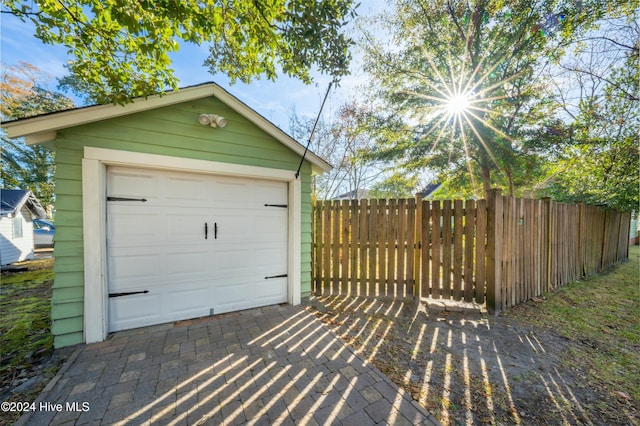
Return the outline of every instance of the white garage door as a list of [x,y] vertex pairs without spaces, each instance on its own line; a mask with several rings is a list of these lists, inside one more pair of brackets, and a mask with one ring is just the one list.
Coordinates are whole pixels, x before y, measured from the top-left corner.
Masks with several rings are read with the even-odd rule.
[[285,302],[287,298],[287,184],[280,182],[129,168],[109,167],[107,182],[107,227],[109,331],[113,331]]

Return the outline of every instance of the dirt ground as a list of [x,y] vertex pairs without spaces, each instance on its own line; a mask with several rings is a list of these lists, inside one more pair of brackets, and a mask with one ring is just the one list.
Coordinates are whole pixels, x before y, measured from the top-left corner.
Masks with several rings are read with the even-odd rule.
[[583,371],[572,362],[571,355],[581,351],[573,351],[572,345],[583,344],[562,337],[551,330],[543,331],[535,330],[516,318],[505,316],[494,317],[485,313],[465,313],[430,310],[423,304],[417,305],[412,301],[377,301],[369,299],[334,296],[312,298],[307,307],[369,361],[412,395],[445,425],[523,424],[528,425],[590,424],[601,425],[638,425],[640,420],[637,401],[632,401],[627,394],[604,394],[593,382],[590,371]]

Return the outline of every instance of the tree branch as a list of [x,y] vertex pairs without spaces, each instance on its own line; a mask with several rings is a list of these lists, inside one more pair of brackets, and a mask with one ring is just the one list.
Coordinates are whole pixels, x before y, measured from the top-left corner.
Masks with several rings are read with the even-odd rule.
[[42,13],[41,11],[35,12],[25,12],[13,10],[0,10],[0,13],[13,15],[17,17],[24,16],[34,16],[39,17],[43,14]]
[[574,41],[577,43],[580,42],[598,40],[604,40],[609,42],[620,47],[630,50],[636,54],[640,53],[640,45],[636,45],[632,46],[624,44],[608,37],[603,36],[600,36],[596,37],[590,37]]
[[460,34],[461,39],[466,41],[466,35],[464,31],[460,25],[454,12],[450,1],[451,0],[447,1],[447,6],[450,17],[451,16],[452,20],[454,23]]
[[270,22],[264,14],[264,12],[261,8],[258,2],[258,0],[253,0],[253,4],[258,13],[262,18],[266,24],[272,28],[277,30],[280,31],[284,31],[283,29],[276,25]]
[[590,76],[609,84],[617,90],[623,93],[626,99],[632,101],[640,101],[640,96],[630,93],[626,90],[620,85],[608,79],[589,70],[570,67],[565,65],[559,64],[560,67],[568,71],[580,73]]

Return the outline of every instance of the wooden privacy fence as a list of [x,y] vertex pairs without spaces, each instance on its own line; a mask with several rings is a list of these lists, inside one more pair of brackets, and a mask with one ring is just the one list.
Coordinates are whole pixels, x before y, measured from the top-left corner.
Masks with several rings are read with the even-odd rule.
[[426,297],[484,303],[493,311],[501,310],[605,268],[628,257],[630,214],[590,206],[555,203],[549,199],[535,200],[502,196],[498,190],[493,190],[487,200],[423,201],[419,196],[415,199],[318,201],[314,206],[313,269],[314,291],[318,294],[345,294],[363,296],[404,298],[409,297]]

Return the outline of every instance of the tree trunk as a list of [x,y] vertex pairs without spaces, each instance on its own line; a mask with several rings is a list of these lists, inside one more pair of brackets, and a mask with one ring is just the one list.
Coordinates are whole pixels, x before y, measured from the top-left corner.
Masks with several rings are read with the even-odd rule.
[[514,195],[514,191],[513,172],[510,166],[505,169],[506,176],[507,175],[509,187],[508,193],[509,197]]
[[482,150],[480,152],[480,164],[481,174],[483,185],[484,194],[486,199],[488,199],[491,188],[491,180],[489,163],[489,159],[486,152]]

